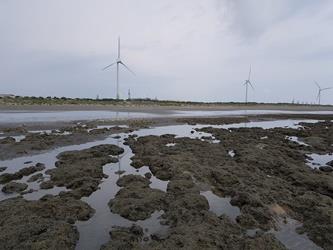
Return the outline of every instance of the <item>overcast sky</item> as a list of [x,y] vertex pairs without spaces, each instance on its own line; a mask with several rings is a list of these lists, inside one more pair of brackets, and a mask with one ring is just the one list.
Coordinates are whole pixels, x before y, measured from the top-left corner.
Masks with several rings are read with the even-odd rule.
[[[131,88],[132,96],[165,99],[204,101],[243,101],[245,93],[243,83],[252,64],[252,80],[255,90],[249,92],[249,100],[261,102],[290,102],[293,98],[302,102],[315,102],[317,91],[314,80],[318,81],[323,87],[333,86],[333,1],[329,0],[130,0],[0,0],[0,93],[11,93],[19,95],[83,97],[115,97],[116,83],[116,72],[114,67],[105,72],[100,69],[116,60],[117,36],[121,36],[122,48],[122,59],[137,75],[132,75],[123,68],[120,73],[120,97],[127,97],[127,90]],[[333,90],[323,93],[322,103],[333,103]]]

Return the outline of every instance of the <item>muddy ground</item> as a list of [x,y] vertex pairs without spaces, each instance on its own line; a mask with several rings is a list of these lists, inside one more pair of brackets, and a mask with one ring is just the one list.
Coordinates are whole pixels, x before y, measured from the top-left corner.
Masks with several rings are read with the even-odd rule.
[[[333,172],[310,168],[306,163],[309,153],[327,154],[333,152],[333,129],[332,116],[304,116],[300,118],[327,120],[319,123],[303,123],[303,129],[277,128],[272,129],[252,128],[242,128],[224,129],[207,126],[199,131],[212,134],[221,143],[213,143],[209,138],[201,139],[177,138],[171,134],[159,136],[128,137],[125,142],[133,150],[132,165],[136,168],[147,166],[157,179],[169,181],[166,192],[149,187],[151,176],[123,175],[116,183],[121,188],[115,196],[107,201],[111,211],[133,222],[133,227],[115,227],[110,232],[110,241],[102,246],[101,249],[285,249],[284,245],[272,234],[271,228],[277,229],[276,221],[280,218],[293,218],[303,223],[302,227],[297,229],[299,233],[306,233],[311,240],[324,249],[333,249]],[[0,206],[0,249],[74,249],[79,236],[75,223],[79,220],[88,220],[95,211],[80,199],[95,192],[105,177],[102,169],[105,164],[118,161],[117,156],[123,153],[123,149],[115,145],[99,145],[85,150],[64,152],[58,155],[55,168],[45,171],[49,178],[40,182],[41,188],[51,188],[55,186],[63,186],[69,189],[55,196],[49,195],[35,201],[27,201],[21,196],[1,201]],[[64,135],[28,135],[24,141],[0,144],[0,158],[6,159],[47,150],[62,145],[81,143],[107,137],[120,132],[128,133],[153,123],[148,121],[125,128],[117,128],[92,130],[96,124],[74,128],[62,128],[61,132],[72,129],[72,134]],[[240,214],[233,220],[225,215],[218,215],[211,211],[207,199],[199,193],[208,189],[220,197],[230,197],[232,205],[240,208]],[[40,173],[43,169],[43,165],[35,165],[11,174],[0,174],[0,181],[18,193],[23,191],[14,183],[25,176],[35,181],[41,179]],[[144,236],[144,229],[134,223],[148,218],[156,211],[164,210],[160,223],[169,227],[167,233]],[[173,123],[206,124],[225,124],[250,121],[253,117],[234,117],[230,118],[186,118],[174,120]],[[260,120],[291,118],[285,115],[255,117]],[[297,136],[306,146],[289,140],[285,136]],[[248,230],[256,229],[257,233],[249,235]],[[170,143],[175,143],[172,147],[165,146]]]

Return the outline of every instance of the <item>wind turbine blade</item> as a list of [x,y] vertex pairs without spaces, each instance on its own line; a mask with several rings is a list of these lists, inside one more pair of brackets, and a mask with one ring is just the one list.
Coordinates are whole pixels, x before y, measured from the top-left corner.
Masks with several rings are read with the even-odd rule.
[[321,89],[322,91],[326,90],[333,89],[333,87],[329,87]]
[[104,70],[112,66],[118,62],[115,62],[103,68],[102,70]]
[[248,82],[249,84],[254,91],[254,88],[251,82],[249,80]]
[[122,62],[119,63],[121,64],[130,72],[134,75],[136,75],[131,69]]
[[318,87],[320,90],[321,88],[317,81],[314,81],[314,82]]
[[120,57],[120,37],[118,37],[118,60]]
[[248,78],[249,82],[250,81],[251,71],[251,64],[250,66]]

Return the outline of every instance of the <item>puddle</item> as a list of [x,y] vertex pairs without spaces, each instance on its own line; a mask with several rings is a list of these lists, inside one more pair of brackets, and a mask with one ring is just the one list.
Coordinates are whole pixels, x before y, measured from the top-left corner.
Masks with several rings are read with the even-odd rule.
[[28,133],[39,134],[51,134],[52,132],[52,130],[31,130],[27,132],[30,132]]
[[129,126],[127,125],[99,125],[98,124],[97,129],[106,129],[104,128],[109,129],[115,127],[125,128],[129,128]]
[[73,133],[69,131],[65,131],[61,132],[60,130],[31,130],[27,132],[30,132],[28,133],[39,134],[44,134],[51,135],[49,134],[58,135],[70,135]]
[[[59,129],[57,133],[57,131],[47,130],[35,130],[31,131],[28,131],[28,133],[37,134],[58,135],[70,135],[73,133],[68,131],[60,132]],[[20,135],[12,136],[14,135],[10,135],[8,136],[0,136],[0,139],[3,139],[7,137],[11,137],[15,139],[16,142],[19,142],[25,139],[26,137],[26,135]]]
[[287,139],[294,142],[298,143],[300,145],[309,146],[309,145],[299,140],[299,138],[295,136],[286,136],[286,140]]
[[262,231],[261,229],[256,228],[254,229],[250,229],[246,230],[246,233],[245,234],[250,237],[253,238],[259,233],[263,232]]
[[[116,140],[112,138],[108,138],[103,140],[91,142],[83,144],[66,146],[57,148],[53,150],[40,154],[34,155],[15,158],[10,160],[0,161],[0,166],[5,166],[8,168],[0,174],[9,173],[14,173],[25,167],[31,166],[37,163],[41,163],[45,164],[45,170],[38,172],[46,176],[45,171],[49,169],[55,168],[55,163],[57,160],[56,156],[60,153],[65,151],[80,150],[85,149],[102,144],[113,144]],[[55,187],[57,188],[47,190],[43,190],[39,188],[39,184],[35,183],[26,183],[26,180],[32,175],[26,176],[20,180],[16,180],[16,182],[23,182],[29,185],[27,190],[31,188],[37,191],[26,195],[28,199],[36,199],[43,194],[51,194],[55,195],[64,189]],[[9,196],[0,191],[0,200],[2,200],[13,197],[18,196],[18,194],[13,194]],[[2,189],[3,185],[0,184],[0,190]],[[28,164],[28,165],[24,162],[32,162]]]
[[229,156],[233,158],[235,155],[235,154],[234,150],[229,150],[228,153]]
[[322,248],[318,246],[313,242],[310,240],[306,234],[298,234],[296,231],[297,228],[302,226],[302,223],[290,218],[286,218],[286,224],[281,217],[277,221],[278,230],[270,230],[270,232],[274,234],[277,239],[288,249],[293,250],[321,250]]
[[[36,182],[27,182],[28,179],[33,175],[40,173],[42,173],[45,181],[49,179],[49,176],[48,176],[44,174],[45,170],[37,172],[36,172],[28,176],[24,176],[22,179],[18,180],[14,180],[14,182],[23,183],[27,184],[29,186],[22,192],[26,192],[30,190],[33,190],[33,192],[30,192],[23,195],[23,198],[27,200],[37,200],[41,198],[45,195],[56,195],[63,191],[70,191],[65,187],[58,187],[56,186],[50,189],[40,189],[40,182],[34,181]],[[12,198],[19,196],[21,194],[15,193],[8,194],[1,192],[1,190],[4,185],[0,185],[0,201],[5,199]]]
[[[147,173],[150,173],[151,175],[150,182],[151,180],[150,188],[158,189],[164,192],[166,192],[169,181],[164,181],[157,178],[153,175],[147,166],[143,166],[135,173],[143,176]],[[132,174],[134,174],[133,172]]]
[[232,206],[230,203],[231,198],[222,198],[216,195],[211,191],[206,191],[204,192],[200,192],[200,194],[204,196],[207,200],[209,204],[210,209],[209,210],[214,213],[218,216],[224,215],[228,216],[231,220],[235,222],[236,221],[236,217],[240,215],[240,209],[236,206]]
[[[140,130],[133,133],[139,135],[139,137],[153,135],[160,136],[164,134],[173,134],[177,136],[174,138],[187,137],[193,139],[200,139],[205,141],[209,141],[213,143],[220,143],[212,134],[204,132],[198,132],[197,130],[207,127],[218,128],[222,129],[241,128],[246,127],[250,128],[255,127],[259,127],[264,129],[277,128],[281,127],[298,129],[303,127],[298,124],[302,122],[311,123],[316,123],[320,121],[316,120],[292,120],[291,119],[287,120],[261,121],[256,122],[240,123],[217,125],[204,124],[190,125],[187,124],[183,125],[174,125],[158,127],[154,127]],[[260,138],[263,140],[269,138],[266,136]],[[211,140],[207,140],[208,137],[211,137]]]
[[[51,189],[39,189],[39,186],[36,190],[38,191],[30,193],[23,195],[24,199],[29,200],[38,200],[44,196],[45,195],[53,195],[53,196],[57,195],[61,192],[65,191],[69,191],[67,188],[63,187],[57,187],[57,186]],[[29,186],[27,190],[29,190],[30,187]]]
[[26,136],[24,135],[20,135],[16,136],[0,136],[0,140],[5,138],[8,137],[14,138],[16,142],[20,142],[22,140],[26,138]]
[[[284,120],[263,121],[252,121],[245,123],[240,123],[221,125],[215,125],[211,127],[214,127],[227,129],[234,128],[241,128],[243,127],[248,128],[259,127],[264,129],[283,128],[287,128],[300,129],[304,127],[298,124],[302,122],[309,123],[316,123],[320,121],[318,120],[302,120],[286,119]],[[262,139],[266,139],[265,137]]]
[[308,162],[306,164],[310,167],[314,169],[317,169],[322,166],[328,166],[327,163],[331,161],[333,161],[333,154],[322,154],[324,155],[316,154],[307,154],[307,156],[312,158],[312,160],[308,159]]
[[[158,127],[155,127],[144,129],[139,130],[132,133],[138,135],[138,137],[142,137],[151,135],[160,136],[166,134],[171,134],[175,135],[175,138],[179,138],[186,137],[192,139],[199,139],[203,141],[206,141],[210,143],[220,143],[220,140],[216,140],[216,139],[212,134],[200,131],[195,130],[200,129],[205,127],[209,127],[212,125],[188,125],[184,124],[186,125],[174,125]],[[174,143],[169,143],[165,145],[170,147],[174,146]]]
[[[120,188],[115,184],[121,175],[119,171],[126,171],[122,174],[138,174],[143,176],[147,173],[151,173],[148,167],[141,167],[138,171],[130,165],[130,158],[134,155],[128,146],[123,145],[123,139],[128,135],[124,134],[119,134],[120,138],[116,139],[111,137],[103,140],[76,145],[61,147],[45,153],[3,161],[0,161],[0,166],[7,166],[7,169],[1,173],[13,173],[25,167],[39,163],[43,163],[46,167],[43,171],[37,172],[29,176],[26,176],[16,182],[27,183],[28,187],[25,191],[32,189],[37,191],[26,194],[22,197],[29,200],[36,200],[47,194],[57,195],[60,191],[66,191],[67,189],[63,187],[56,187],[46,190],[39,189],[39,183],[35,182],[26,182],[30,177],[37,173],[43,173],[47,181],[47,176],[44,171],[55,167],[56,157],[60,152],[75,150],[80,150],[103,144],[114,144],[124,148],[125,152],[119,157],[119,163],[106,164],[103,168],[103,172],[109,176],[104,180],[100,185],[98,190],[88,197],[81,198],[97,211],[90,220],[77,223],[78,229],[80,233],[80,239],[77,245],[76,249],[99,249],[102,244],[106,243],[110,239],[109,232],[113,226],[131,226],[133,222],[111,212],[107,204],[116,194]],[[154,233],[163,234],[169,227],[159,224],[159,218],[163,213],[163,211],[155,211],[149,219],[142,221],[137,221],[136,224],[142,226],[147,236]],[[168,181],[162,181],[152,175],[150,187],[158,189],[166,192]],[[20,194],[6,194],[0,191],[0,200],[2,200],[18,196]],[[28,165],[23,163],[30,162]],[[3,185],[0,185],[1,190]]]
[[196,131],[195,129],[199,129],[205,127],[210,127],[207,125],[172,125],[168,126],[156,127],[142,129],[137,131],[133,132],[133,134],[136,134],[140,137],[152,135],[159,136],[166,134],[171,134],[175,135],[175,138],[187,137],[193,139],[202,139],[202,137],[211,137],[213,136],[209,133]]
[[[96,191],[88,197],[81,198],[82,200],[94,208],[96,212],[92,218],[87,221],[80,221],[76,223],[80,234],[80,238],[76,247],[76,249],[100,249],[100,245],[107,243],[110,239],[109,233],[113,226],[118,226],[129,227],[133,224],[140,225],[144,230],[147,237],[152,234],[159,233],[165,233],[169,227],[160,224],[160,220],[159,218],[163,213],[163,211],[155,211],[150,218],[143,221],[138,221],[134,222],[126,219],[117,214],[112,213],[108,205],[109,201],[114,198],[117,193],[121,188],[116,183],[121,175],[135,174],[144,176],[147,173],[151,173],[147,166],[141,167],[138,171],[130,165],[133,154],[130,148],[123,144],[126,134],[119,134],[120,138],[118,139],[110,138],[110,143],[120,146],[126,151],[119,157],[119,162],[107,164],[103,167],[104,173],[108,175],[99,186],[99,190]],[[153,188],[159,189],[165,192],[167,188],[168,182],[160,180],[152,175],[150,187]],[[124,170],[125,172],[121,174]]]
[[137,224],[143,228],[144,232],[144,237],[149,237],[150,235],[157,234],[161,236],[166,235],[168,234],[169,230],[169,226],[163,225],[160,224],[161,217],[164,213],[164,211],[155,211],[151,216],[151,217],[145,220],[137,221],[136,224]]

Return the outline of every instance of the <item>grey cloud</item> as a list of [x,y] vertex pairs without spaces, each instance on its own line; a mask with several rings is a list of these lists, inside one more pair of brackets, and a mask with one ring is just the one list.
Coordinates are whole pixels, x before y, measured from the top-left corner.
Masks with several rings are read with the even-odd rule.
[[[131,88],[133,95],[139,97],[212,101],[242,101],[244,97],[242,82],[247,75],[249,64],[253,64],[253,80],[256,86],[256,91],[249,94],[252,101],[289,101],[293,98],[303,101],[313,102],[315,98],[314,79],[328,85],[331,78],[331,67],[333,60],[333,36],[330,31],[333,24],[333,2],[324,0],[314,1],[306,0],[282,1],[268,0],[185,0],[176,2],[147,0],[138,1],[130,0],[119,1],[111,0],[92,1],[88,0],[31,0],[27,1],[13,0],[2,0],[0,4],[0,92],[28,95],[88,96],[93,97],[99,94],[103,97],[114,97],[115,89],[115,69],[103,72],[101,68],[116,59],[116,42],[119,34],[122,40],[122,55],[125,62],[137,73],[137,77],[133,77],[125,71],[121,71],[121,95],[126,97],[127,89]],[[333,93],[327,92],[323,100],[326,104],[333,101]]]

